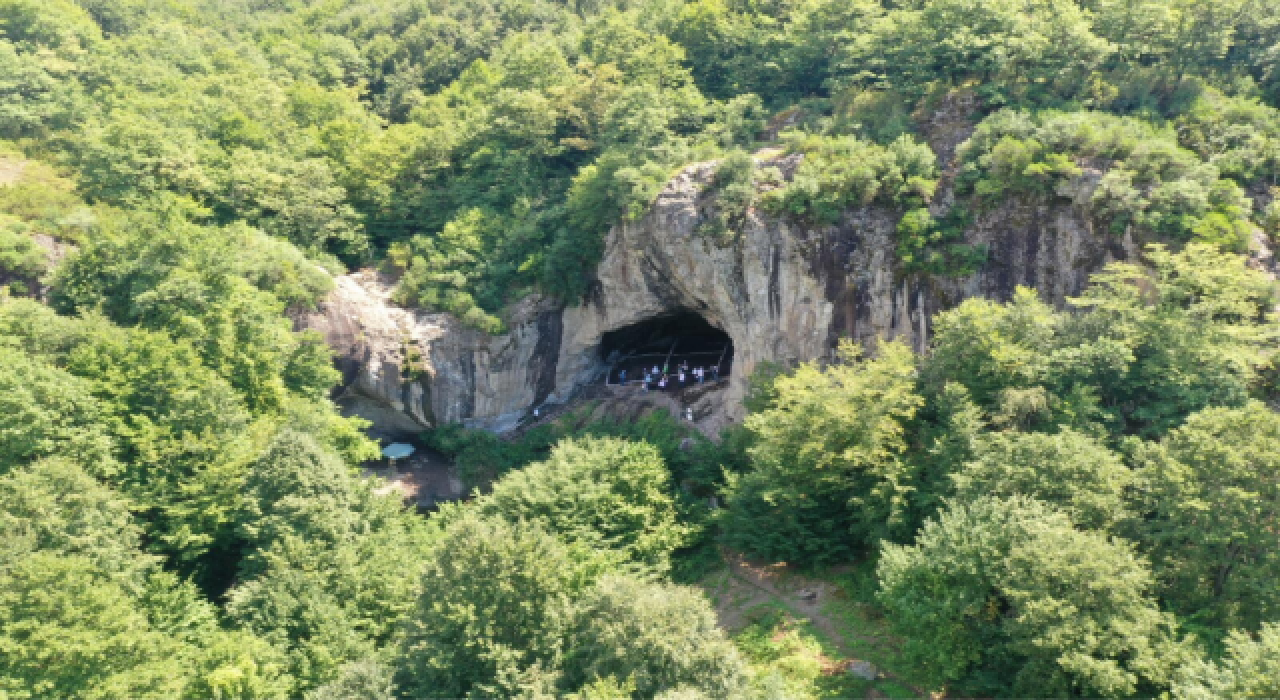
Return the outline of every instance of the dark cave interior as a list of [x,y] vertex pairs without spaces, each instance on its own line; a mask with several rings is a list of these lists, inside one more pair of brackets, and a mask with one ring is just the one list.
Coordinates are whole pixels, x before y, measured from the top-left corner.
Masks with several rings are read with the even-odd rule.
[[609,367],[609,383],[617,383],[624,372],[628,383],[640,381],[647,370],[657,367],[660,373],[664,367],[674,378],[681,366],[705,368],[708,379],[727,377],[730,371],[733,358],[733,343],[729,335],[712,325],[699,314],[689,311],[680,311],[651,318],[604,334],[599,347],[601,361]]

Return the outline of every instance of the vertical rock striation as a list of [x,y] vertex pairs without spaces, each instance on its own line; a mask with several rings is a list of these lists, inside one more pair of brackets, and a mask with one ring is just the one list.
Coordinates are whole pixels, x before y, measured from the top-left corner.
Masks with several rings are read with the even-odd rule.
[[[717,426],[740,418],[750,372],[765,362],[784,364],[830,357],[843,336],[871,345],[879,338],[900,339],[920,349],[927,342],[929,316],[973,295],[1007,300],[1017,285],[1034,286],[1048,302],[1059,304],[1083,290],[1089,275],[1110,260],[1134,256],[1134,242],[1096,232],[1084,210],[1101,173],[1087,172],[1053,197],[1037,201],[1010,199],[978,215],[966,234],[966,242],[987,245],[988,261],[976,274],[958,279],[907,275],[896,262],[894,233],[898,214],[875,206],[850,211],[835,226],[815,227],[750,211],[742,231],[727,243],[699,233],[699,224],[715,200],[708,187],[716,166],[706,163],[690,166],[674,177],[642,220],[620,224],[610,232],[593,287],[581,304],[565,308],[534,296],[507,310],[508,333],[492,337],[464,327],[446,314],[398,308],[388,300],[392,282],[367,271],[345,276],[319,310],[300,319],[300,326],[320,330],[335,349],[344,378],[340,400],[387,432],[406,432],[455,421],[496,430],[511,429],[534,405],[567,401],[583,387],[599,379],[607,366],[598,349],[604,333],[667,314],[692,311],[729,335],[735,348],[734,373],[718,397],[700,397],[700,405],[716,407],[705,423]],[[769,160],[784,172],[793,172],[798,156]]]

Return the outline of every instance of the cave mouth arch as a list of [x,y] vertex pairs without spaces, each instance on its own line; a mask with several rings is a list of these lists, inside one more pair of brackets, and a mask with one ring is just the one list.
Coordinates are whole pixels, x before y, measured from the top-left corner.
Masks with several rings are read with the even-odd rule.
[[[690,368],[705,368],[708,382],[715,376],[724,380],[731,372],[734,349],[732,339],[725,331],[714,326],[698,313],[690,311],[675,311],[646,319],[605,333],[599,345],[599,358],[606,368],[606,382],[615,384],[625,370],[628,383],[640,381],[646,369],[669,366],[674,374],[683,363]],[[713,368],[718,368],[718,374],[713,373]]]

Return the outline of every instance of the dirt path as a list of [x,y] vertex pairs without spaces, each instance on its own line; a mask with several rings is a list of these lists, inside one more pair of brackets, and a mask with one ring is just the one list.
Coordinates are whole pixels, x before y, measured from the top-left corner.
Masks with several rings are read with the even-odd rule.
[[26,167],[26,162],[18,158],[0,154],[0,186],[8,185],[17,182],[21,178],[22,174]]
[[[877,646],[890,642],[885,637],[858,633],[838,621],[824,610],[824,602],[834,598],[838,590],[833,584],[805,577],[792,571],[787,571],[783,565],[762,566],[753,564],[738,555],[726,554],[730,577],[737,582],[753,589],[759,593],[743,603],[740,597],[735,608],[740,612],[758,604],[770,602],[780,605],[794,615],[808,621],[834,644],[841,654],[851,660],[857,659],[857,655],[851,640]],[[882,676],[907,688],[921,698],[929,698],[930,694],[886,669],[876,668]],[[731,628],[739,628],[745,624],[744,620],[737,619],[733,610],[721,610],[721,623]]]
[[384,481],[375,491],[382,494],[398,491],[406,501],[421,507],[430,507],[439,502],[463,499],[467,494],[451,463],[441,455],[421,447],[410,457],[402,461],[393,468],[386,465],[384,460],[379,460],[365,467],[366,475],[378,477]]

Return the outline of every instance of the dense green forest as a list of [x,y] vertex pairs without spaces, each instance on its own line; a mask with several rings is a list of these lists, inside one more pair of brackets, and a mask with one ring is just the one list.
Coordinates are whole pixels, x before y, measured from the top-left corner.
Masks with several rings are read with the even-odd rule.
[[[1280,697],[1280,427],[1275,280],[1246,263],[1250,251],[1280,241],[1280,2],[1252,0],[0,0],[0,698],[391,698],[395,697],[784,698],[863,696],[869,685],[823,667],[815,636],[774,615],[729,631],[718,625],[707,583],[732,552],[837,582],[892,644],[897,693],[944,691],[958,697]],[[398,303],[452,312],[474,328],[500,332],[506,305],[535,292],[576,304],[589,284],[609,226],[642,215],[674,171],[714,158],[720,207],[704,232],[730,241],[749,207],[811,227],[832,224],[853,207],[879,207],[895,216],[898,254],[909,275],[963,276],[986,259],[961,239],[971,215],[1007,198],[1046,199],[1087,169],[1102,178],[1085,211],[1098,233],[1147,243],[1143,259],[1109,265],[1063,310],[1022,289],[1009,301],[972,299],[938,315],[926,354],[891,342],[842,348],[842,361],[773,369],[753,378],[748,420],[711,442],[660,414],[630,424],[571,417],[510,440],[449,425],[428,436],[484,494],[420,517],[356,468],[379,454],[360,420],[341,416],[327,396],[340,377],[320,336],[295,330],[287,312],[315,307],[341,271],[376,264],[399,275]],[[971,135],[941,164],[921,125],[934,108],[960,94],[975,105]],[[746,156],[765,142],[805,156],[787,183]],[[944,182],[953,201],[941,212],[934,199]]]

